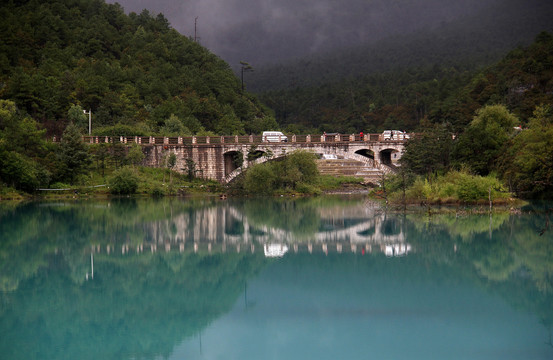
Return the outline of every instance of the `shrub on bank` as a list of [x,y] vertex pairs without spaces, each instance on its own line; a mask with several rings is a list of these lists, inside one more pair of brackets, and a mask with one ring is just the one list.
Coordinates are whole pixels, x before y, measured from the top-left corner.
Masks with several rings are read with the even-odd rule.
[[[465,171],[452,171],[444,175],[433,178],[431,180],[421,177],[417,177],[411,185],[406,187],[405,192],[405,201],[412,203],[446,203],[465,202],[472,203],[482,201],[497,200],[504,200],[512,197],[503,184],[493,175],[489,175],[485,177],[470,174]],[[403,201],[403,189],[395,185],[389,189],[390,191],[390,199],[394,201]],[[390,183],[397,184],[397,175],[396,178],[390,180]]]
[[112,175],[109,180],[110,191],[112,194],[125,195],[135,194],[137,192],[139,181],[138,177],[133,169],[127,166],[114,171]]
[[273,167],[269,164],[266,163],[253,166],[249,168],[244,178],[244,188],[247,193],[263,195],[269,195],[273,193],[276,187],[277,177]]

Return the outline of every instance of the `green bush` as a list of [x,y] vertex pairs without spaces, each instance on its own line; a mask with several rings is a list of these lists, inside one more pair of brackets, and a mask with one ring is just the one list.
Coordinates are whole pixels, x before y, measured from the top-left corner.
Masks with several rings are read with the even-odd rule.
[[299,182],[311,184],[315,183],[319,175],[319,173],[316,162],[316,157],[313,153],[303,150],[295,151],[286,157],[285,162],[288,166],[296,169],[301,174],[299,178]]
[[158,186],[156,186],[152,189],[151,190],[151,195],[155,197],[162,197],[166,194],[165,193],[164,189]]
[[40,173],[38,169],[38,164],[31,159],[14,151],[5,151],[0,154],[0,180],[5,182],[5,183],[14,187],[14,188],[28,192],[34,192],[40,183]]
[[484,177],[466,174],[461,173],[458,182],[457,192],[459,200],[468,201],[487,200],[491,196],[492,199],[505,198],[509,196],[500,182],[494,175],[491,175]]
[[[491,196],[492,200],[509,198],[510,194],[506,190],[499,180],[493,174],[485,177],[470,174],[466,171],[451,171],[445,175],[434,178],[431,182],[419,176],[406,192],[406,196],[407,200],[413,202],[417,201],[440,202],[460,201],[471,202],[486,200]],[[396,200],[400,198],[400,189],[393,189],[392,198]]]
[[488,192],[482,185],[482,182],[474,176],[467,175],[462,177],[457,185],[457,193],[459,200],[464,201],[474,201],[487,198]]
[[319,188],[313,185],[304,183],[300,183],[296,185],[296,190],[298,193],[305,194],[319,195],[323,192]]
[[455,184],[451,183],[444,183],[440,188],[439,193],[439,197],[443,199],[456,199],[457,197],[457,193]]
[[425,201],[429,200],[429,197],[432,192],[430,185],[426,180],[420,177],[415,180],[413,185],[407,189],[406,194],[407,199],[411,201]]
[[138,190],[139,179],[131,167],[124,167],[115,171],[109,179],[110,192],[113,194],[125,195],[134,194]]
[[255,165],[248,169],[245,176],[244,181],[244,189],[246,192],[251,194],[268,195],[272,194],[274,192],[276,185],[277,177],[273,170],[271,164],[264,163],[264,164]]
[[300,150],[292,153],[277,161],[264,163],[249,167],[244,177],[243,186],[243,190],[247,193],[251,194],[270,195],[276,192],[284,192],[319,193],[321,190],[316,188],[319,175],[314,154],[310,152]]

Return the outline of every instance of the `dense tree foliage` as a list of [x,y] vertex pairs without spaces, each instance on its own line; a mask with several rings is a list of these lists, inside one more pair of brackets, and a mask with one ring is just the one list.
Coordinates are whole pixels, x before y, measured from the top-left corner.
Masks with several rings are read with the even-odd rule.
[[474,172],[483,175],[487,175],[490,171],[498,170],[497,162],[500,156],[507,146],[509,138],[514,134],[518,119],[513,115],[502,105],[489,105],[478,110],[477,114],[469,126],[456,142],[453,152],[453,156],[458,163],[468,165]]
[[405,152],[400,160],[402,167],[418,175],[430,176],[438,173],[442,173],[448,170],[450,165],[450,155],[453,144],[452,134],[445,126],[438,124],[432,124],[426,121],[421,128],[422,130],[417,136],[407,142]]
[[[44,158],[48,151],[48,146],[43,137],[45,131],[40,129],[38,124],[32,118],[22,115],[17,109],[13,101],[5,100],[0,100],[0,181],[15,188],[29,192],[33,192],[38,186],[47,184],[50,179],[50,173],[43,164],[47,164],[49,160]],[[37,159],[42,159],[39,163]]]
[[502,156],[502,166],[501,170],[506,180],[515,191],[531,196],[546,196],[550,198],[553,194],[553,114],[551,106],[540,106],[535,110],[534,115],[530,120],[528,129],[522,130],[511,142],[507,150]]
[[89,166],[92,162],[87,145],[83,143],[81,135],[76,125],[70,124],[65,130],[62,136],[58,155],[59,161],[59,165],[58,170],[62,179],[66,179],[73,185],[78,176],[87,172]]
[[463,169],[479,175],[495,174],[507,184],[509,189],[521,196],[542,197],[552,195],[551,133],[553,126],[551,122],[551,105],[553,101],[553,36],[547,33],[540,33],[533,44],[525,49],[516,49],[495,65],[472,78],[470,82],[439,104],[439,111],[430,113],[427,120],[421,121],[419,136],[408,142],[402,161],[402,173],[424,175],[442,174],[455,169]]
[[430,119],[435,122],[447,122],[453,125],[456,132],[461,132],[472,121],[472,117],[479,108],[486,105],[502,104],[519,119],[519,125],[526,126],[535,109],[542,104],[553,104],[553,34],[545,32],[541,32],[530,46],[513,50],[499,62],[474,76],[468,84],[434,108],[435,109],[430,115]]
[[227,64],[198,44],[174,31],[162,14],[154,15],[145,10],[141,14],[132,13],[127,16],[118,4],[107,4],[102,0],[30,0],[26,1],[10,1],[0,7],[0,31],[3,35],[0,45],[0,98],[13,100],[17,106],[46,127],[50,133],[60,135],[67,124],[75,115],[74,107],[79,105],[83,109],[92,110],[93,130],[103,126],[136,125],[148,132],[155,133],[172,117],[193,133],[203,129],[223,134],[242,134],[262,131],[267,124],[276,125],[266,109],[250,94],[241,91],[240,83]]

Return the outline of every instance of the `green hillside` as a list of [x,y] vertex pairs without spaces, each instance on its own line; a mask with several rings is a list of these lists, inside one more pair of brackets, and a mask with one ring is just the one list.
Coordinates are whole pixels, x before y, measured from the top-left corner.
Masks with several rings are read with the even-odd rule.
[[[49,134],[61,134],[68,122],[68,111],[75,105],[93,112],[93,130],[122,123],[127,135],[180,132],[191,134],[206,131],[222,134],[241,134],[258,132],[274,124],[274,120],[253,95],[242,93],[240,82],[225,62],[198,44],[174,30],[162,14],[155,15],[148,12],[126,14],[118,4],[107,4],[102,0],[76,0],[16,1],[12,0],[0,7],[0,99],[13,100],[20,111],[26,113],[45,126]],[[172,121],[166,123],[173,113]]]
[[553,105],[553,35],[543,31],[536,38],[534,43],[524,48],[520,47],[512,51],[499,62],[475,75],[467,85],[444,101],[437,102],[430,114],[430,118],[435,122],[444,122],[452,124],[459,132],[471,121],[476,110],[486,105],[503,104],[518,118],[521,126],[526,127],[536,108],[541,105]]

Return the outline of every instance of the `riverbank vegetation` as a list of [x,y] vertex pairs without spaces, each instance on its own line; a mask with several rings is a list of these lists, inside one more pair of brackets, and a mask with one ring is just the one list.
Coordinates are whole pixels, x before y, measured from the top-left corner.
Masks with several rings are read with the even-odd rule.
[[525,198],[550,198],[553,192],[553,159],[551,152],[553,133],[553,110],[548,106],[539,106],[525,128],[517,127],[519,120],[502,105],[489,105],[480,109],[465,131],[456,140],[443,126],[427,124],[419,136],[407,143],[405,153],[401,160],[401,167],[396,174],[384,178],[381,184],[382,192],[392,201],[431,203],[475,202],[482,201],[505,202],[514,197]]
[[485,176],[473,175],[465,170],[459,171],[451,171],[443,175],[434,176],[429,179],[424,177],[418,176],[414,178],[410,182],[406,182],[402,174],[393,176],[385,179],[381,188],[377,190],[376,194],[394,203],[403,203],[429,205],[444,204],[465,204],[486,203],[490,202],[503,204],[508,203],[513,201],[512,195],[504,185],[496,176],[492,175]]
[[44,132],[33,119],[18,112],[13,102],[6,100],[0,100],[0,114],[2,119],[0,130],[0,199],[22,199],[34,196],[50,198],[55,197],[76,197],[138,194],[155,196],[185,194],[203,192],[221,192],[222,185],[213,181],[208,181],[174,171],[174,163],[168,159],[166,168],[150,168],[141,166],[144,156],[140,147],[117,143],[88,145],[82,142],[81,134],[76,125],[71,124],[67,127],[59,144],[46,141],[43,136]]

